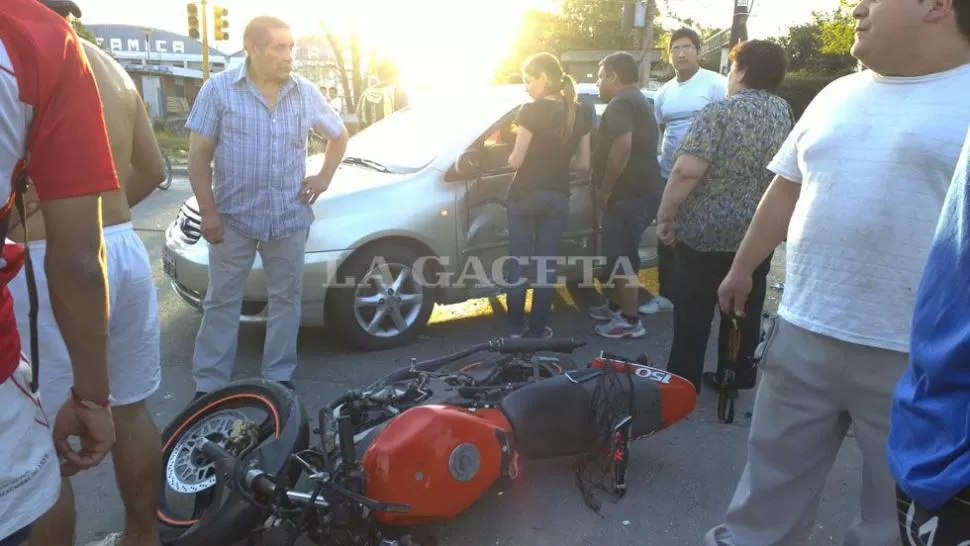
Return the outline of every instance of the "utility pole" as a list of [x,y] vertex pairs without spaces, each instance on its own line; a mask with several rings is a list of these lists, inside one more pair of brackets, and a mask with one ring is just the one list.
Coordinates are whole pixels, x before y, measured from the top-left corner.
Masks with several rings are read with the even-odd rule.
[[649,83],[652,64],[652,56],[654,37],[654,18],[656,10],[656,0],[648,0],[644,2],[628,3],[624,5],[623,20],[623,27],[626,31],[637,27],[640,31],[638,39],[641,52],[640,67],[640,86],[644,87]]
[[202,48],[203,80],[204,82],[208,80],[210,75],[209,52],[208,40],[207,11],[207,0],[201,0],[201,22]]
[[646,87],[650,80],[652,65],[652,56],[654,40],[654,29],[655,31],[654,19],[656,8],[655,0],[647,0],[645,11],[645,29],[643,43],[643,50],[640,67],[640,83],[641,87]]
[[748,39],[747,28],[747,23],[749,12],[749,0],[734,0],[734,6],[732,20],[732,24],[728,49],[732,48],[736,45]]
[[146,53],[146,58],[144,62],[145,65],[151,65],[151,58],[150,54],[151,50],[150,40],[152,33],[152,28],[143,28],[143,34],[145,35]]

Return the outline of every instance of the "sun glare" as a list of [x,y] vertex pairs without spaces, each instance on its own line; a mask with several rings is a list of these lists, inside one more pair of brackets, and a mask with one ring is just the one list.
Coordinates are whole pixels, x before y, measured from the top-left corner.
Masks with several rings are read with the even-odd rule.
[[[344,0],[208,0],[208,4],[228,8],[230,41],[211,44],[229,54],[242,48],[242,32],[247,22],[258,15],[273,15],[288,21],[298,38],[322,33],[323,23],[346,44],[352,28],[356,28],[361,43],[361,60],[366,66],[373,48],[377,49],[379,58],[388,58],[398,64],[403,82],[416,87],[453,88],[491,82],[495,72],[517,38],[526,12],[532,9],[559,10],[560,0],[492,0],[476,3],[447,0],[372,0],[364,2]],[[166,3],[166,9],[148,15],[141,2],[126,0],[98,0],[88,2],[84,9],[84,23],[118,23],[157,27],[185,33],[185,1]]]
[[360,40],[362,61],[366,63],[370,56],[371,48],[377,48],[378,58],[391,60],[398,66],[402,83],[421,89],[489,84],[502,60],[506,57],[519,34],[525,13],[531,9],[556,9],[557,0],[493,0],[478,4],[445,0],[413,0],[409,2],[382,0],[367,3],[345,2],[299,3],[299,8],[284,0],[287,19],[296,22],[294,30],[299,34],[311,34],[320,31],[322,20],[335,33],[346,39],[355,27]]

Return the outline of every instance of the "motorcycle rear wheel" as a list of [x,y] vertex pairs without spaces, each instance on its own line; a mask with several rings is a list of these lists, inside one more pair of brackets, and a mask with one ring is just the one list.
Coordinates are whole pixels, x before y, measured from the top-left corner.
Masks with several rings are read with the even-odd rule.
[[[216,488],[226,486],[216,482],[214,468],[207,468],[193,448],[201,437],[216,441],[225,447],[228,441],[225,424],[226,420],[238,420],[239,409],[259,407],[269,415],[259,426],[258,433],[250,449],[281,433],[295,405],[295,394],[278,383],[261,380],[249,380],[237,382],[199,398],[177,415],[162,432],[162,480],[157,517],[161,539],[166,546],[183,546],[219,542],[227,535],[244,535],[255,529],[265,521],[265,509],[247,505],[232,513],[239,517],[222,517],[207,522],[205,530],[198,525],[201,515],[215,496]],[[178,516],[171,512],[165,494],[170,491],[182,494],[194,494],[195,512],[192,517]],[[296,475],[290,478],[295,481],[300,472],[296,468]],[[174,480],[177,484],[178,490],[171,485]]]

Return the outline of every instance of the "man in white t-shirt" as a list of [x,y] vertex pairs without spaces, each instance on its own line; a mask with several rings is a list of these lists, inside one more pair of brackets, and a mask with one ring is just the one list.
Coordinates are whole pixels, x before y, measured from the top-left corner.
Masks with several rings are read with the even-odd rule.
[[[661,87],[655,96],[654,109],[657,122],[663,135],[660,160],[661,176],[665,184],[669,177],[674,164],[677,149],[689,130],[695,114],[707,105],[725,99],[727,91],[727,79],[721,74],[700,67],[700,55],[701,41],[699,35],[692,29],[682,28],[672,33],[670,41],[670,61],[674,68],[676,76]],[[658,242],[659,293],[638,308],[641,314],[651,314],[672,311],[673,305],[669,298],[672,282],[669,276],[673,273],[674,257],[672,248]]]
[[851,424],[863,459],[860,516],[848,531],[844,545],[879,546],[898,545],[895,485],[888,466],[886,451],[892,393],[908,363],[910,328],[919,281],[970,119],[970,0],[862,0],[853,12],[857,22],[852,54],[870,69],[835,80],[813,100],[768,168],[777,175],[760,205],[728,275],[719,291],[721,309],[728,313],[741,311],[752,287],[752,271],[787,237],[787,278],[778,322],[766,345],[748,445],[748,459],[724,522],[706,534],[706,545],[754,545],[807,544],[823,485]]

